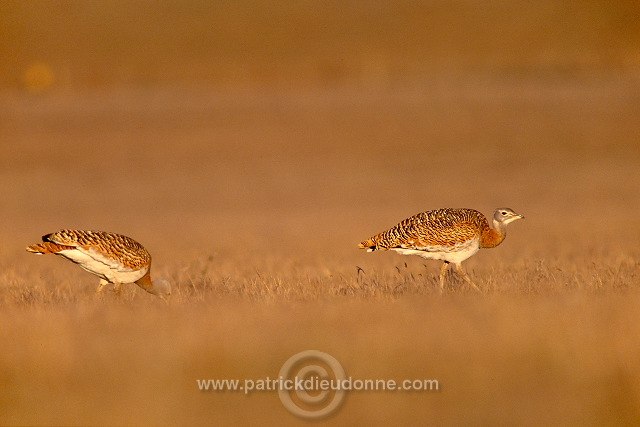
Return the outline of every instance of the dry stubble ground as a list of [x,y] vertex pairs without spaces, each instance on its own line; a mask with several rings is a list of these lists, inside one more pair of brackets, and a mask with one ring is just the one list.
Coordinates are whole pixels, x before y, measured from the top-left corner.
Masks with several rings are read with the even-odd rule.
[[[536,424],[637,422],[640,397],[639,190],[639,83],[604,79],[578,82],[442,82],[379,92],[353,90],[241,93],[177,90],[47,95],[30,99],[16,94],[2,98],[1,212],[4,224],[0,252],[0,424],[191,424],[259,422],[282,425],[302,422],[284,409],[275,392],[201,392],[195,382],[201,378],[274,378],[286,359],[302,350],[317,349],[335,356],[352,378],[438,379],[439,392],[353,392],[328,423]],[[443,297],[435,291],[438,263],[387,253],[367,254],[355,248],[358,242],[416,212],[443,206],[476,208],[488,215],[497,206],[509,206],[527,218],[511,225],[506,241],[496,249],[483,250],[465,265],[484,291],[479,295],[452,278]],[[125,233],[144,243],[154,255],[154,274],[172,279],[176,290],[168,306],[132,287],[120,298],[93,295],[97,280],[62,259],[29,255],[22,249],[46,233],[65,227],[92,228]]]

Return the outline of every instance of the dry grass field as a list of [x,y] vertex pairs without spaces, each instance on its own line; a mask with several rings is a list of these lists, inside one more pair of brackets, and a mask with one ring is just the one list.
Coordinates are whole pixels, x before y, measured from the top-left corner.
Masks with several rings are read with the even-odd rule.
[[[640,76],[637,69],[639,30],[627,21],[635,2],[592,2],[573,15],[580,2],[564,2],[559,11],[549,2],[530,18],[498,6],[491,17],[507,35],[504,39],[476,23],[445,42],[446,26],[421,28],[420,17],[435,25],[448,16],[442,5],[415,17],[408,1],[402,12],[386,20],[384,2],[357,20],[363,11],[352,2],[341,22],[329,6],[308,14],[292,6],[291,17],[273,4],[275,22],[286,27],[279,32],[241,30],[242,8],[229,5],[200,19],[176,14],[177,40],[154,27],[144,34],[164,34],[164,57],[155,45],[148,53],[164,71],[147,76],[143,48],[126,49],[127,25],[113,16],[138,16],[140,9],[108,10],[115,30],[95,26],[98,35],[115,34],[114,55],[128,52],[119,63],[99,38],[82,26],[75,30],[84,40],[75,51],[64,35],[50,38],[60,21],[53,4],[68,12],[82,2],[52,2],[43,10],[8,1],[0,9],[8,36],[0,47],[11,59],[0,68],[4,81],[0,100],[0,425],[293,425],[310,423],[289,413],[274,392],[199,391],[196,379],[274,379],[288,357],[305,350],[319,350],[334,356],[353,379],[438,379],[439,391],[352,391],[326,425],[568,425],[639,424],[640,411]],[[506,240],[495,249],[483,250],[463,265],[483,291],[478,294],[450,274],[445,294],[437,293],[438,262],[356,249],[359,242],[413,214],[438,207],[472,207],[488,215],[504,205],[527,217],[511,225]],[[98,280],[61,257],[29,255],[23,248],[59,228],[99,229],[127,234],[144,244],[154,257],[152,275],[172,280],[175,292],[167,304],[132,285],[120,296],[94,294]],[[237,49],[221,49],[219,62],[207,62],[207,47],[181,51],[196,34],[217,48],[237,36],[242,42]],[[92,22],[101,20],[95,2],[76,13]],[[566,22],[556,33],[524,24]],[[33,74],[21,74],[34,59],[49,64]],[[406,33],[385,38],[372,28],[391,35],[409,15]],[[99,49],[94,62],[82,48],[94,42]],[[430,50],[416,55],[433,34],[440,35]],[[423,43],[396,50],[408,35]],[[286,36],[308,26],[308,30],[286,46]],[[514,43],[542,33],[523,50]],[[261,23],[261,8],[244,18]],[[220,34],[204,25],[216,17]],[[383,47],[371,54],[368,39]],[[36,26],[49,13],[48,28]],[[260,33],[273,43],[260,44]]]

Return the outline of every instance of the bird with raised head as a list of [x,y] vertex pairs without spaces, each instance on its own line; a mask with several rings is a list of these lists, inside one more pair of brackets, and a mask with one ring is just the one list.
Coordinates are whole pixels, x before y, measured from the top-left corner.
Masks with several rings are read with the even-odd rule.
[[500,208],[496,209],[492,218],[492,229],[483,214],[476,210],[464,208],[445,208],[424,212],[407,218],[395,226],[360,243],[359,247],[368,251],[383,250],[392,250],[404,255],[417,255],[424,258],[444,261],[440,271],[439,281],[441,292],[444,287],[444,277],[449,264],[453,264],[459,274],[469,285],[478,290],[477,286],[462,269],[461,263],[478,252],[480,248],[492,248],[497,246],[506,238],[506,227],[509,223],[525,217],[508,208]]

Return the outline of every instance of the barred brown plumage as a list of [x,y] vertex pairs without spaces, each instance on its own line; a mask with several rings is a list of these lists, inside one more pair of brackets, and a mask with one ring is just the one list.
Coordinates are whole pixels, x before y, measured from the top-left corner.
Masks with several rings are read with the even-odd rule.
[[38,254],[44,254],[51,253],[62,256],[77,264],[82,268],[100,277],[100,283],[97,292],[101,292],[107,284],[114,284],[114,291],[119,292],[121,284],[130,283],[135,283],[147,292],[164,298],[171,294],[171,286],[166,280],[160,279],[152,281],[150,277],[151,257],[147,250],[140,244],[131,238],[120,234],[98,231],[86,231],[65,229],[42,237],[43,243],[31,245],[25,250]]
[[461,277],[474,288],[479,289],[461,268],[461,262],[472,256],[481,248],[492,248],[500,244],[506,236],[506,225],[511,222],[524,217],[507,208],[499,208],[495,210],[492,221],[494,228],[490,227],[484,215],[476,210],[463,208],[445,208],[420,213],[404,220],[395,226],[360,243],[359,247],[368,251],[381,250],[392,250],[405,255],[418,255],[424,258],[444,261],[440,274],[440,290],[444,288],[444,276],[449,263],[453,263]]

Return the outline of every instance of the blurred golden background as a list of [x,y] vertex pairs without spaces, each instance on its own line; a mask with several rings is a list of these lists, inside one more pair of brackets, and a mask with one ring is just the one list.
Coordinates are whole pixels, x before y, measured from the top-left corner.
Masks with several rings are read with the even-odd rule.
[[[274,376],[288,356],[309,349],[326,350],[358,378],[438,378],[443,389],[436,394],[354,393],[327,424],[425,424],[637,423],[640,398],[638,291],[640,268],[640,5],[634,1],[261,1],[5,1],[0,3],[0,212],[2,223],[0,259],[0,424],[165,424],[254,423],[290,425],[302,422],[284,410],[275,394],[199,393],[195,379]],[[488,214],[504,205],[524,215],[499,248],[480,252],[464,265],[484,293],[476,294],[452,279],[443,298],[435,292],[438,263],[386,253],[365,254],[357,243],[415,213],[440,207],[471,207]],[[63,259],[28,255],[23,248],[59,228],[97,229],[127,234],[144,244],[154,257],[153,274],[174,281],[172,304],[164,305],[132,286],[122,299],[93,297],[97,280]]]
[[54,88],[62,90],[113,87],[145,87],[207,84],[218,87],[292,86],[323,87],[348,84],[363,87],[383,89],[408,82],[455,76],[566,78],[609,72],[637,73],[640,67],[640,31],[637,24],[640,7],[634,0],[577,0],[528,2],[434,1],[373,1],[365,3],[357,1],[302,2],[293,0],[272,2],[252,1],[196,1],[137,2],[103,1],[52,1],[46,2],[4,1],[0,7],[2,27],[0,78],[3,88],[23,87],[35,91]]

